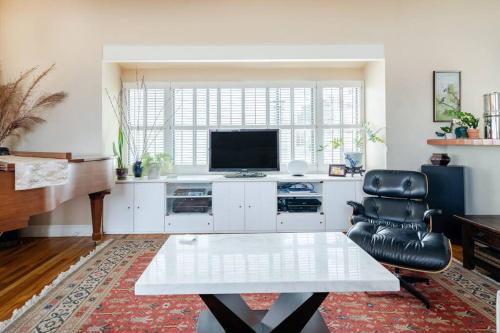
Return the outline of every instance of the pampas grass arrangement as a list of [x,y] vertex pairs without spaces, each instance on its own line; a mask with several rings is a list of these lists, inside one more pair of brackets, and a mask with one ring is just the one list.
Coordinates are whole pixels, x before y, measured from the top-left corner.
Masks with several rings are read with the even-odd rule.
[[[42,117],[43,112],[50,109],[64,101],[67,96],[65,92],[48,93],[36,94],[36,90],[40,82],[54,69],[55,65],[53,65],[34,77],[37,68],[33,68],[21,74],[15,81],[3,84],[0,83],[0,146],[4,143],[7,138],[13,136],[18,136],[25,131],[29,131],[36,125],[46,121]],[[28,80],[34,76],[31,82]]]

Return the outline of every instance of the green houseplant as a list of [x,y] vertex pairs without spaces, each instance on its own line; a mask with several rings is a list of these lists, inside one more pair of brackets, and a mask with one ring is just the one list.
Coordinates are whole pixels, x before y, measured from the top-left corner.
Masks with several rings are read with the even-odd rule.
[[145,153],[142,160],[143,162],[143,172],[148,175],[148,179],[156,179],[160,176],[164,176],[168,174],[172,169],[173,165],[173,161],[171,157],[168,153],[159,153],[153,155],[149,153]]
[[478,129],[479,123],[479,118],[475,117],[472,113],[454,110],[449,110],[449,114],[457,119],[459,127],[455,131],[458,137],[468,137],[474,139],[479,138],[479,134],[480,130]]
[[113,152],[117,162],[116,174],[118,179],[120,180],[124,180],[127,178],[128,172],[128,168],[125,163],[124,160],[124,153],[123,155],[125,141],[124,143],[124,137],[122,128],[120,127],[118,130],[118,136],[117,143],[113,142]]
[[[362,150],[366,142],[379,143],[384,143],[384,140],[380,133],[384,128],[375,129],[368,123],[364,123],[360,131],[358,131],[354,141],[354,145],[357,151],[345,151],[344,154],[345,164],[352,168],[357,168],[361,167],[363,160],[363,154]],[[335,150],[340,149],[344,145],[344,141],[340,138],[336,138],[332,140],[332,141],[325,145],[320,145],[318,151],[321,152],[330,146]]]

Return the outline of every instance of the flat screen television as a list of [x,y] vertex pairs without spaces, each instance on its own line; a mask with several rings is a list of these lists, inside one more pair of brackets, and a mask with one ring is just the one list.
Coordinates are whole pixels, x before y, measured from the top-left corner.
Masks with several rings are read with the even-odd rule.
[[279,171],[280,166],[279,157],[279,130],[275,129],[246,129],[244,130],[212,130],[209,134],[209,171]]

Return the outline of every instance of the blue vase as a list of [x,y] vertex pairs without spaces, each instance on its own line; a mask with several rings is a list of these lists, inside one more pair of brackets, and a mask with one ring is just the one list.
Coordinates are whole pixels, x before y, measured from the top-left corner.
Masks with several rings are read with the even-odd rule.
[[456,139],[457,138],[467,138],[468,136],[467,131],[467,127],[457,127],[455,130]]
[[133,172],[135,177],[138,178],[142,177],[143,168],[142,163],[142,161],[135,161],[133,165]]

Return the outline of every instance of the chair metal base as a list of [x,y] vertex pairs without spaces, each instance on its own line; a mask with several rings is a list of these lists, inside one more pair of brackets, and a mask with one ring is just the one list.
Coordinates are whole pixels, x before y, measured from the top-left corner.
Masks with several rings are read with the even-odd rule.
[[223,294],[219,295],[205,294],[200,296],[210,310],[201,312],[198,320],[197,333],[319,333],[328,333],[329,331],[318,309],[328,293],[288,293],[280,295],[269,311],[263,310],[251,310],[240,296],[235,294]]
[[429,279],[427,278],[413,276],[409,276],[401,275],[399,268],[395,268],[395,275],[399,280],[401,286],[419,300],[425,305],[427,309],[431,309],[431,304],[429,300],[420,292],[412,284],[419,283],[425,283],[429,286]]

